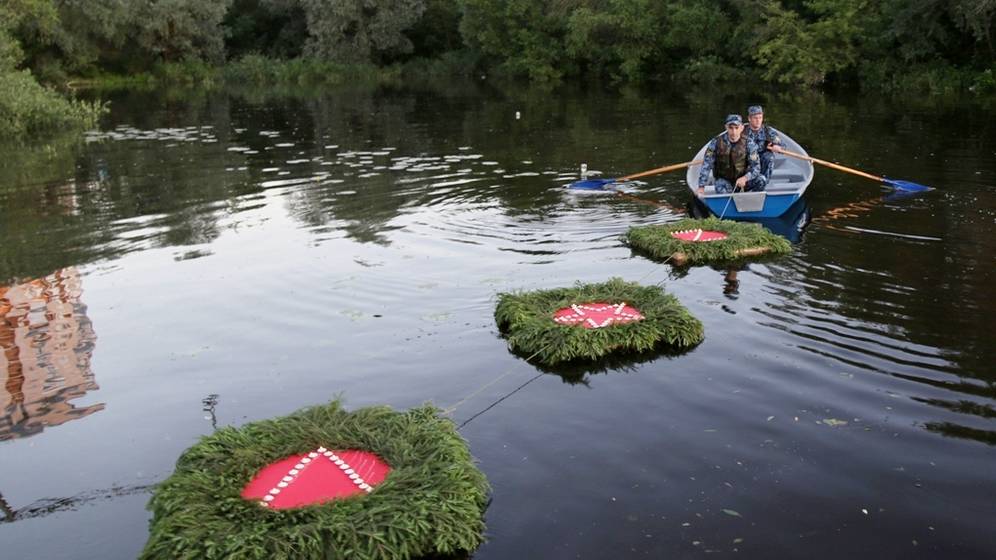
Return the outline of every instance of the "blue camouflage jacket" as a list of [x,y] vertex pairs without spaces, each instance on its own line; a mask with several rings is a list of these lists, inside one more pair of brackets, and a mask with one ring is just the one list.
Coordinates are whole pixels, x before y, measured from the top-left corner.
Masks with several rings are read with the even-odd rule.
[[[698,183],[701,186],[714,184],[715,180],[713,172],[715,166],[717,143],[722,142],[728,146],[732,145],[728,137],[728,133],[725,132],[713,138],[707,146],[704,154],[702,167],[700,171]],[[749,139],[746,134],[742,134],[741,140],[747,142],[747,172],[746,174],[748,181],[755,180],[760,174],[760,162],[759,153],[756,144]]]
[[771,126],[765,124],[756,132],[749,126],[745,127],[744,135],[745,133],[749,140],[755,144],[759,153],[762,154],[768,150],[768,144],[782,145],[783,143],[779,132]]

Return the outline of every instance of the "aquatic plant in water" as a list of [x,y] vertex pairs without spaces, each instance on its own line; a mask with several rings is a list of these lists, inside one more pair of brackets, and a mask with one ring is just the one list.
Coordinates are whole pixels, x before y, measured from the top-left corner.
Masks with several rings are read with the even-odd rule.
[[[791,245],[788,240],[769,231],[758,224],[732,221],[711,217],[706,219],[686,219],[667,224],[631,227],[624,238],[630,247],[655,259],[668,259],[677,265],[743,260],[748,257],[763,255],[771,256],[791,253]],[[679,233],[698,230],[705,232],[718,232],[725,235],[723,239],[701,242],[692,237],[682,239]]]
[[[239,428],[227,427],[201,439],[179,458],[175,472],[157,488],[148,506],[153,513],[150,537],[140,558],[149,559],[202,558],[291,559],[327,559],[414,558],[437,554],[450,554],[472,551],[483,542],[483,514],[490,488],[483,474],[477,469],[465,443],[450,420],[439,417],[437,408],[427,405],[400,413],[382,405],[346,412],[338,401],[325,405],[308,408],[282,418],[251,423]],[[244,499],[240,492],[261,468],[285,458],[320,448],[365,450],[377,455],[390,466],[390,474],[370,492],[300,508],[284,509],[261,507],[259,499]]]
[[[506,336],[510,349],[546,365],[583,360],[595,360],[616,352],[645,352],[664,346],[674,349],[686,349],[698,344],[704,337],[702,324],[683,307],[676,298],[657,286],[644,286],[615,278],[600,284],[578,284],[574,287],[540,291],[499,294],[495,315],[499,327]],[[603,310],[607,305],[614,309]]]

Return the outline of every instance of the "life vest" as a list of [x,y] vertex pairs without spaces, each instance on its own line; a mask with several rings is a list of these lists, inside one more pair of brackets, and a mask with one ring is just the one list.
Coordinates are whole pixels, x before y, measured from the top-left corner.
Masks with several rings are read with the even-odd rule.
[[739,141],[731,144],[725,134],[717,138],[715,154],[714,178],[723,178],[733,183],[740,177],[746,174],[748,169],[748,140],[746,134],[742,134]]

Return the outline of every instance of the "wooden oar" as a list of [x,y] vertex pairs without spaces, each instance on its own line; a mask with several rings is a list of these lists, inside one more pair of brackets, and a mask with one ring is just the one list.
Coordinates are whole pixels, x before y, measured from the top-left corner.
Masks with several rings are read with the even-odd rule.
[[577,181],[566,186],[569,188],[591,190],[600,189],[610,184],[615,183],[624,182],[638,178],[664,173],[685,168],[702,163],[701,159],[687,162],[674,164],[653,169],[621,177],[613,179],[589,179]]
[[780,153],[788,156],[820,164],[834,169],[863,177],[883,183],[902,191],[918,192],[932,190],[931,187],[908,181],[889,179],[885,177],[875,175],[834,163],[790,151],[783,148]]

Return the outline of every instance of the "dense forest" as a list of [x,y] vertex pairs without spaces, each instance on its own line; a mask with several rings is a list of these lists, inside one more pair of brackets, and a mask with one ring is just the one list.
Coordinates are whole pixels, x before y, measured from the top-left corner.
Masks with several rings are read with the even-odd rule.
[[996,91],[994,27],[996,0],[4,0],[0,5],[0,132],[27,134],[44,129],[91,125],[104,108],[98,104],[68,101],[62,93],[74,86],[159,81],[204,85],[226,80],[245,82],[331,83],[361,72],[367,75],[467,76],[557,84],[571,79],[610,84],[663,82],[704,83],[747,81],[805,88],[837,87],[927,93],[967,90],[980,93]]

